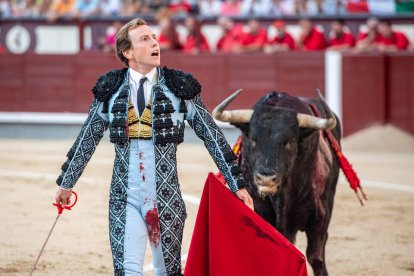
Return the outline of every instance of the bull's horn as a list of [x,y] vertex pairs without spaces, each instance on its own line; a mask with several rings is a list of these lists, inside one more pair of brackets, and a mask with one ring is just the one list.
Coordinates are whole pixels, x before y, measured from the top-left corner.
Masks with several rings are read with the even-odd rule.
[[337,123],[334,115],[325,101],[325,100],[319,89],[316,89],[323,107],[328,115],[328,119],[321,118],[314,116],[311,115],[298,113],[297,116],[299,127],[305,128],[320,129],[331,129],[335,128]]
[[235,99],[242,90],[243,89],[239,89],[224,100],[218,105],[216,106],[212,112],[213,117],[217,120],[224,122],[237,123],[249,123],[254,110],[249,109],[225,111],[224,109]]
[[325,130],[326,129],[331,129],[335,127],[337,122],[333,121],[332,123],[332,119],[325,119],[310,115],[306,114],[298,113],[297,116],[299,127],[304,128],[321,129]]

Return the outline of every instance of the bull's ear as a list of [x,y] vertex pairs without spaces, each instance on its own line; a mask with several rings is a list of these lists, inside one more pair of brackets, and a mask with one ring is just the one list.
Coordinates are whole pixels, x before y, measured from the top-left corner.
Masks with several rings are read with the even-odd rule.
[[249,136],[250,124],[248,123],[232,123],[230,124],[241,130],[244,134],[245,135],[248,137]]

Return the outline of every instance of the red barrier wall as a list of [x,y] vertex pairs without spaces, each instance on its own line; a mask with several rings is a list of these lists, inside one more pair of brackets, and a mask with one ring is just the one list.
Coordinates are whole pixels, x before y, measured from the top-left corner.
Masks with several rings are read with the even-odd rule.
[[374,124],[384,124],[386,120],[386,107],[385,96],[386,89],[385,84],[386,80],[385,59],[383,55],[376,54],[350,55],[344,54],[342,61],[342,72],[343,128],[344,134],[347,135],[363,129]]
[[[325,82],[324,53],[299,53],[293,52],[273,55],[256,54],[246,55],[206,54],[195,56],[173,53],[164,53],[162,57],[163,65],[191,72],[198,78],[203,87],[202,97],[210,110],[229,94],[239,88],[246,90],[229,108],[249,108],[261,96],[273,90],[288,92],[292,95],[314,97],[315,88],[320,88],[323,92]],[[0,111],[63,112],[87,112],[92,96],[91,90],[99,75],[111,69],[123,67],[113,55],[98,53],[83,53],[76,55],[2,55],[0,59]],[[389,55],[375,54],[343,54],[343,123],[345,136],[375,124],[392,123],[414,134],[414,53],[403,52]]]
[[387,57],[386,61],[387,63],[387,92],[387,119],[393,124],[405,130],[414,134],[414,55],[409,55],[396,53]]
[[[207,106],[211,109],[227,95],[239,88],[245,89],[245,93],[232,106],[236,108],[249,107],[262,95],[275,89],[288,92],[296,95],[313,96],[315,87],[324,88],[324,72],[323,53],[277,55],[271,56],[261,54],[253,55],[228,55],[208,54],[195,56],[167,53],[162,56],[162,65],[177,68],[191,72],[198,78],[203,87],[203,92],[202,96]],[[24,55],[20,56],[12,55],[4,55],[0,60],[0,107],[1,111],[71,112],[86,112],[92,98],[91,90],[99,75],[111,69],[123,67],[112,55],[94,53],[75,55]]]
[[293,95],[314,97],[316,88],[324,89],[324,53],[319,52],[317,53],[292,53],[272,55],[255,54],[243,55],[210,54],[197,56],[179,55],[168,55],[162,57],[163,64],[172,67],[180,68],[180,69],[191,72],[198,78],[203,87],[203,98],[207,106],[211,108],[223,100],[225,96],[230,94],[240,88],[244,89],[244,93],[240,95],[231,106],[235,108],[247,108],[252,106],[260,96],[264,95],[274,90],[281,92],[288,92]]

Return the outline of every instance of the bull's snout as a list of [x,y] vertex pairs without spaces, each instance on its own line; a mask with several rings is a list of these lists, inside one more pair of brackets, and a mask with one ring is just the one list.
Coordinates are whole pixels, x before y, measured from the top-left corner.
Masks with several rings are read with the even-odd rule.
[[276,194],[280,186],[282,178],[281,176],[276,174],[272,174],[260,173],[259,172],[255,174],[254,181],[258,189],[259,194],[263,196],[268,195],[272,195]]
[[257,182],[262,184],[265,185],[269,185],[275,182],[276,182],[277,178],[278,177],[274,174],[269,176],[267,175],[263,175],[259,173],[257,173],[256,176]]

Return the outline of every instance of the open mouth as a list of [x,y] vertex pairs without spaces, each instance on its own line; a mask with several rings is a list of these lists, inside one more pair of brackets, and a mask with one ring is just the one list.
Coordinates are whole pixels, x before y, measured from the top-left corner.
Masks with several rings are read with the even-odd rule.
[[151,56],[155,56],[158,57],[159,55],[159,50],[154,50],[151,54]]

